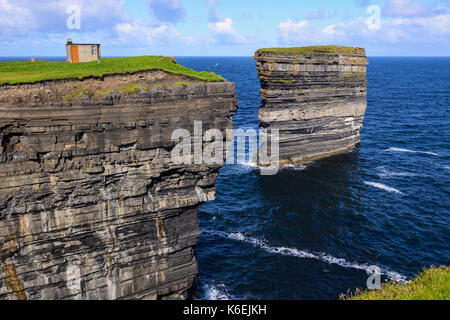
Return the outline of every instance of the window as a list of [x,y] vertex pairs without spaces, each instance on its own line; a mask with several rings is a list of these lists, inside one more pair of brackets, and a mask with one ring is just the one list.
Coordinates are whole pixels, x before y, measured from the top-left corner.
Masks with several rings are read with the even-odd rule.
[[92,50],[92,55],[95,55],[96,53],[96,46],[93,45],[91,48]]

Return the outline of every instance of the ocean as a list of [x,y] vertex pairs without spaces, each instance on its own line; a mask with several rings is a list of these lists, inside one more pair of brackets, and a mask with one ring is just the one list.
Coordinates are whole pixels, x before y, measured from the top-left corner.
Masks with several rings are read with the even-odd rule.
[[[276,176],[261,176],[257,167],[251,164],[227,165],[222,168],[216,185],[217,189],[216,200],[204,204],[199,212],[201,234],[197,248],[199,275],[198,298],[203,299],[338,299],[340,294],[360,288],[365,289],[371,265],[381,268],[382,280],[390,279],[403,280],[411,279],[425,267],[450,264],[450,234],[449,230],[450,188],[450,58],[435,58],[369,57],[368,75],[368,106],[361,135],[361,144],[350,153],[302,165],[284,167]],[[178,57],[176,62],[199,71],[213,71],[236,83],[236,90],[240,106],[234,118],[235,128],[258,128],[259,81],[255,72],[255,62],[249,57]],[[65,58],[42,58],[62,62]],[[0,58],[4,62],[11,58]]]
[[[200,224],[201,234],[197,248],[199,264],[199,299],[338,299],[340,294],[360,288],[365,289],[371,265],[381,268],[382,282],[386,279],[406,280],[412,278],[426,266],[450,264],[450,196],[450,58],[369,58],[368,74],[368,107],[361,135],[361,144],[352,152],[320,161],[284,168],[275,176],[260,176],[258,167],[250,165],[227,165],[222,168],[216,185],[217,189],[216,200],[203,205],[200,211]],[[240,106],[234,118],[236,128],[258,128],[259,84],[252,58],[180,58],[178,63],[197,70],[213,71],[236,83],[236,90]]]

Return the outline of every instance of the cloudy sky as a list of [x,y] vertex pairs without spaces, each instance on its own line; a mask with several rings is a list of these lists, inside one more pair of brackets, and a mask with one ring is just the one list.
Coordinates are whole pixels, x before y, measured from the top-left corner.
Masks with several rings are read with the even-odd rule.
[[102,43],[103,56],[152,55],[193,56],[250,56],[258,48],[268,47],[336,44],[365,47],[370,56],[450,56],[450,0],[348,0],[344,1],[326,0],[120,0],[0,0],[0,56],[65,56],[65,39],[71,37],[76,42]]

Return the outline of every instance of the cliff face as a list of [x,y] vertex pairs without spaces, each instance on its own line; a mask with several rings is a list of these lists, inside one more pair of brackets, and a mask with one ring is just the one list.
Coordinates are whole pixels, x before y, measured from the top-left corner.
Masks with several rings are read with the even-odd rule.
[[256,69],[261,82],[261,89],[262,105],[259,113],[260,127],[279,130],[280,140],[280,164],[300,163],[318,159],[346,151],[354,147],[360,140],[360,132],[366,108],[366,67],[368,63],[365,54],[365,50],[360,48],[336,47],[314,47],[279,49],[262,49],[257,51],[254,58],[258,61]]
[[[192,132],[194,120],[203,121],[203,131],[213,127],[222,130],[232,127],[231,117],[238,108],[233,83],[204,83],[174,84],[174,81],[187,79],[157,71],[130,76],[108,77],[104,80],[64,81],[0,88],[0,299],[185,299],[189,296],[197,274],[195,247],[199,234],[198,209],[202,202],[214,199],[214,185],[220,165],[175,165],[171,159],[171,150],[175,144],[171,139],[173,129],[183,128]],[[138,85],[124,86],[125,90],[107,90],[99,96],[93,90],[115,82],[126,84],[131,81],[140,81]],[[75,91],[87,84],[91,87]]]

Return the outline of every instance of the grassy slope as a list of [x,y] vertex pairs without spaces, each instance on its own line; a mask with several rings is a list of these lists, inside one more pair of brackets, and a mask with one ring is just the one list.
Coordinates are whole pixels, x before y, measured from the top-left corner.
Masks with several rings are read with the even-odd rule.
[[367,291],[353,297],[349,300],[450,300],[450,267],[434,267],[429,269],[425,270],[409,283],[405,285],[394,283],[390,283],[384,284],[380,290]]
[[56,62],[38,61],[34,63],[28,61],[24,62],[0,62],[0,85],[11,84],[34,83],[47,80],[68,79],[77,79],[81,80],[90,77],[97,77],[101,78],[106,75],[117,74],[123,74],[156,69],[160,69],[172,73],[192,77],[205,82],[220,82],[225,80],[221,77],[211,72],[198,72],[177,64],[174,58],[169,57],[151,56],[142,56],[138,57],[118,58],[102,59],[99,65],[97,61],[77,64],[72,64],[65,62]]
[[347,54],[349,55],[355,53],[363,49],[359,48],[340,46],[331,45],[329,46],[315,46],[303,47],[281,48],[266,48],[257,50],[255,54],[257,55],[265,53],[283,53],[306,54],[316,54],[320,55],[335,54],[337,53],[342,54]]

